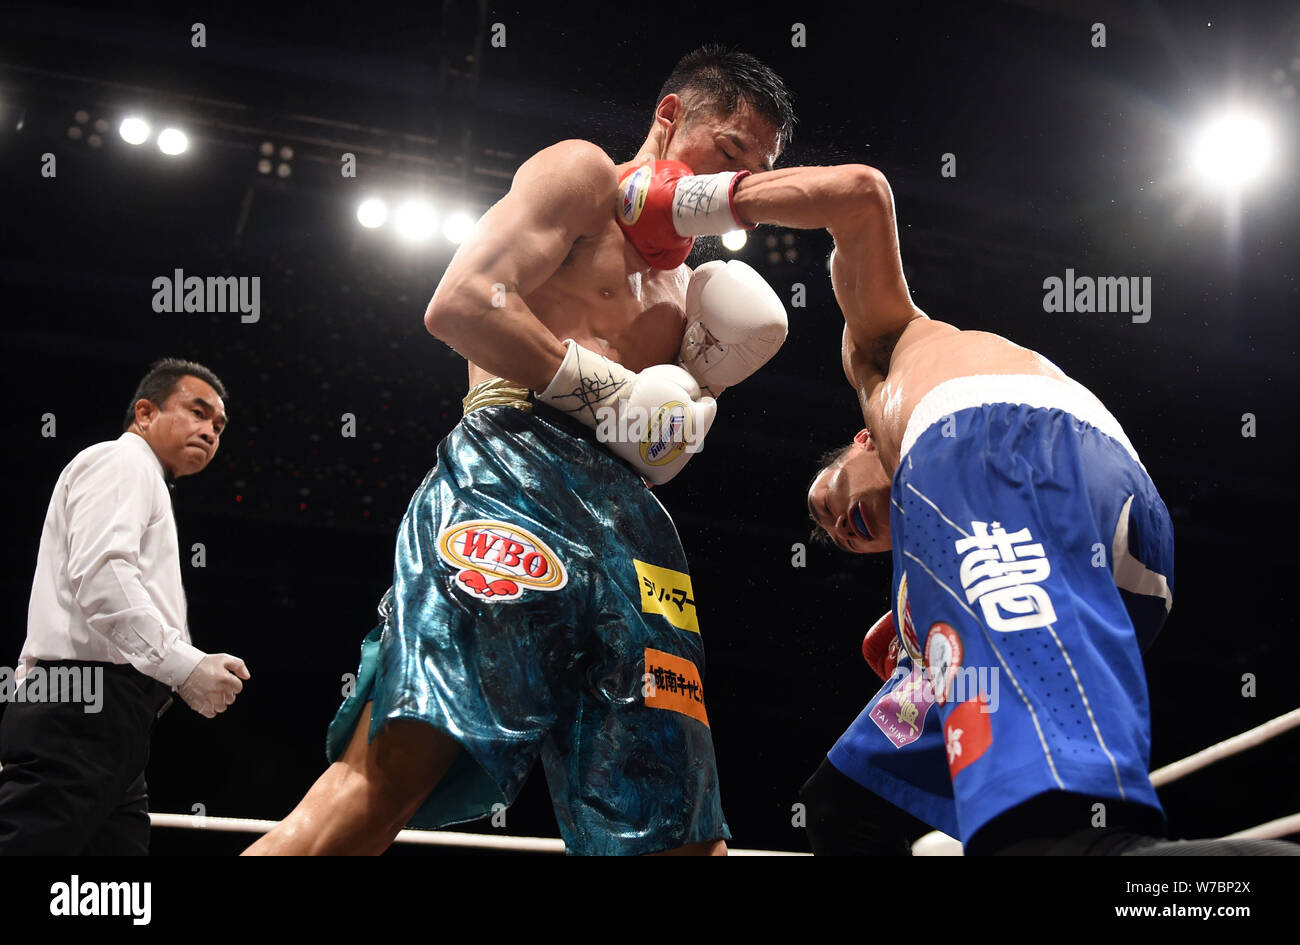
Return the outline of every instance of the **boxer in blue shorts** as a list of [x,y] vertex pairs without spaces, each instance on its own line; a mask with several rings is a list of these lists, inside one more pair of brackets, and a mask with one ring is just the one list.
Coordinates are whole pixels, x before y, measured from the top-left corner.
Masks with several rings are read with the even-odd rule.
[[864,640],[864,652],[886,681],[802,792],[815,852],[907,853],[906,830],[931,825],[961,839],[971,853],[1125,853],[1296,852],[1296,845],[1267,841],[1159,842],[1164,816],[1149,778],[1150,716],[1142,659],[1173,604],[1173,533],[1167,510],[1120,425],[1096,397],[1038,354],[995,335],[933,321],[913,305],[902,271],[890,187],[873,167],[851,166],[783,169],[747,179],[736,191],[735,206],[745,220],[828,230],[834,238],[831,284],[846,321],[841,352],[844,374],[857,393],[867,427],[814,478],[807,497],[811,518],[845,551],[894,553],[893,610]]
[[425,313],[426,328],[470,362],[465,417],[438,448],[437,463],[410,502],[398,536],[392,589],[380,606],[381,622],[364,642],[357,683],[330,727],[327,752],[332,763],[289,815],[247,853],[383,852],[404,825],[437,826],[484,817],[511,803],[533,763],[543,760],[562,837],[572,854],[724,853],[729,832],[723,816],[704,694],[703,650],[689,571],[672,521],[647,488],[670,480],[700,447],[715,415],[717,394],[747,377],[777,351],[786,336],[786,313],[776,294],[743,262],[709,262],[692,272],[684,263],[696,237],[740,228],[731,197],[745,176],[769,169],[789,139],[795,116],[780,77],[748,55],[708,46],[684,57],[662,87],[650,134],[634,160],[618,166],[592,142],[568,140],[544,149],[520,166],[508,194],[485,214],[451,261]]

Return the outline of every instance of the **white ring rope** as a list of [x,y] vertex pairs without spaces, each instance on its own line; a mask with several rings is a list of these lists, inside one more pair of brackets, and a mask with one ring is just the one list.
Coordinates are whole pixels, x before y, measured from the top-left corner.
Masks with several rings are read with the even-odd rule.
[[1152,785],[1156,787],[1164,786],[1212,763],[1260,744],[1292,728],[1300,726],[1300,707],[1261,725],[1209,747],[1188,757],[1151,772]]
[[1227,839],[1277,839],[1300,833],[1300,812],[1228,835]]
[[[484,834],[442,831],[403,829],[393,842],[450,847],[468,847],[526,852],[561,854],[566,851],[562,840],[549,838],[496,836]],[[260,834],[265,833],[277,825],[276,821],[188,814],[158,813],[150,812],[152,827]],[[810,854],[781,851],[749,849],[729,849],[727,854],[741,856],[806,856]]]

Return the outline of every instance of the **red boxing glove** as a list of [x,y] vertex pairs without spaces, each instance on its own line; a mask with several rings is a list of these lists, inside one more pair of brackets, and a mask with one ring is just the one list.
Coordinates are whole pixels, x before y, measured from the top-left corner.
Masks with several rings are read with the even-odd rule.
[[746,170],[694,176],[689,167],[681,162],[660,160],[630,168],[620,179],[616,216],[626,235],[643,257],[655,268],[672,270],[683,264],[691,251],[695,236],[720,235],[732,230],[749,227],[737,215],[734,204],[736,187],[750,172]]
[[900,653],[900,645],[891,609],[873,624],[863,639],[862,648],[863,657],[877,675],[884,681],[888,681],[892,676],[896,668]]
[[669,270],[682,266],[691,251],[695,238],[679,236],[674,227],[672,205],[678,181],[693,174],[683,162],[659,160],[649,164],[643,164],[627,170],[620,179],[617,219],[626,236],[646,261],[654,268]]

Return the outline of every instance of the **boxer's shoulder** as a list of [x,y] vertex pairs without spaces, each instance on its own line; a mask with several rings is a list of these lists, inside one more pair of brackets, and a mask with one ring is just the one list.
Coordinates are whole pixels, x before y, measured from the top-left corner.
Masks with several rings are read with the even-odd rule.
[[570,229],[588,236],[600,231],[610,215],[618,183],[614,162],[599,146],[581,139],[566,139],[539,151],[522,164],[516,172],[508,199],[515,205],[531,208],[531,212],[550,222],[564,221]]
[[611,192],[617,188],[617,176],[615,163],[601,147],[584,139],[565,139],[540,150],[521,165],[515,176],[516,181],[540,174],[561,174],[575,179],[588,180],[608,188]]

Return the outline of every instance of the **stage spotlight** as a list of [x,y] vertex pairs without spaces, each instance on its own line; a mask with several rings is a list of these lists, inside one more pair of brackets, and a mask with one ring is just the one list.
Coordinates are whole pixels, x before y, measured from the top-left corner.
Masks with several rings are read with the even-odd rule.
[[74,113],[74,119],[77,124],[85,124],[88,122],[89,118],[88,112],[84,110],[79,110]]
[[71,140],[80,140],[83,136],[83,132],[82,128],[76,125],[68,127],[67,134]]
[[259,153],[266,157],[270,157],[274,152],[274,145],[268,141],[263,141],[259,147]]
[[444,223],[443,233],[446,239],[452,243],[458,245],[468,237],[474,226],[475,222],[468,214],[462,212],[451,214]]
[[102,146],[103,140],[101,136],[97,133],[93,133],[88,136],[87,141],[88,145],[93,148],[99,148]]
[[188,138],[183,132],[175,128],[166,128],[158,135],[158,146],[163,153],[174,156],[185,152],[188,148]]
[[94,120],[93,126],[94,130],[101,135],[105,133],[109,130],[109,122],[102,118]]
[[290,160],[295,156],[292,147],[286,145],[281,147],[279,152],[281,160],[286,161]]
[[291,173],[291,168],[289,164],[285,163],[279,163],[276,168],[276,175],[282,179],[287,178]]
[[432,205],[422,200],[409,200],[398,207],[395,216],[395,222],[399,235],[410,242],[422,242],[430,238],[436,230],[437,221]]
[[383,226],[388,216],[388,210],[385,202],[375,197],[362,201],[357,210],[357,219],[364,228],[377,228]]
[[138,146],[146,141],[150,134],[150,125],[139,117],[132,116],[124,119],[119,126],[119,133],[122,139],[129,144]]
[[260,174],[265,175],[269,175],[272,170],[272,162],[265,158],[260,158],[257,164],[257,169]]
[[746,231],[742,229],[730,231],[722,235],[721,239],[724,247],[733,252],[737,252],[745,246],[748,238]]
[[1241,109],[1235,109],[1216,115],[1207,121],[1193,140],[1191,157],[1193,167],[1203,182],[1224,190],[1235,190],[1259,180],[1267,170],[1272,158],[1273,142],[1269,126],[1261,116]]

